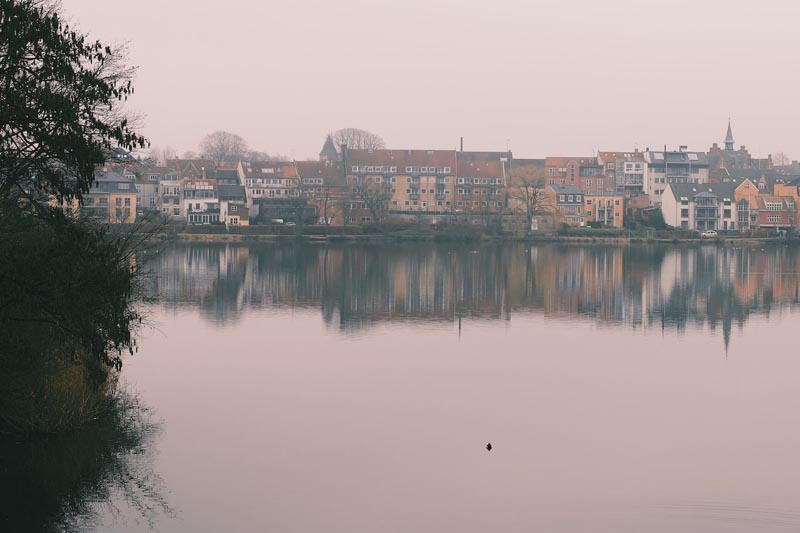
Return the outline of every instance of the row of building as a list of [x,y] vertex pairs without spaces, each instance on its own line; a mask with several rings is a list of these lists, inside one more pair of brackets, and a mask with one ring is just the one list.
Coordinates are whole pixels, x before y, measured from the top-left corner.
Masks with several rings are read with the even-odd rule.
[[753,159],[745,147],[735,149],[730,123],[723,148],[715,144],[706,152],[693,152],[683,145],[676,150],[617,152],[602,151],[591,157],[547,157],[543,159],[516,159],[510,151],[356,149],[337,147],[328,136],[316,161],[242,161],[221,164],[210,160],[168,160],[164,166],[152,166],[133,160],[114,161],[102,170],[81,208],[89,215],[112,222],[128,222],[153,213],[194,224],[243,225],[253,223],[297,222],[336,225],[372,223],[391,218],[434,222],[462,218],[477,224],[530,222],[532,229],[545,229],[565,223],[571,226],[624,226],[625,218],[661,208],[666,222],[677,228],[732,230],[767,228],[789,229],[797,226],[797,200],[800,177],[774,166],[771,159]]

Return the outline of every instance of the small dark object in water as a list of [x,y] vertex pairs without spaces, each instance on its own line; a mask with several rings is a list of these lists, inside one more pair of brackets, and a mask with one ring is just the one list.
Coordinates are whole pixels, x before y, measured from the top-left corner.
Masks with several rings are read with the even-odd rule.
[[491,443],[487,443],[486,447],[487,451],[491,451],[492,449],[492,445]]

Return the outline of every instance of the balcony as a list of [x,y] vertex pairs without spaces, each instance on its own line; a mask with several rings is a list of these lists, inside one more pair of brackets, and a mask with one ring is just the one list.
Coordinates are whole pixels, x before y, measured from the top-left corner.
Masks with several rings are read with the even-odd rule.
[[695,219],[700,220],[715,220],[719,218],[719,211],[716,209],[695,209]]

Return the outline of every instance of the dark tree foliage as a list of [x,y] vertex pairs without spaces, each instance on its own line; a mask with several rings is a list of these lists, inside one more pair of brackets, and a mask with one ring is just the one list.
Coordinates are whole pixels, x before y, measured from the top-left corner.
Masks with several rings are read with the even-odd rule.
[[133,90],[131,82],[132,69],[125,67],[120,53],[75,31],[62,21],[53,2],[48,0],[0,0],[0,332],[0,431],[25,432],[63,430],[95,416],[88,397],[101,401],[122,363],[122,355],[135,349],[133,334],[140,319],[136,304],[139,297],[134,257],[136,234],[123,234],[66,214],[51,206],[82,199],[94,180],[95,170],[115,149],[132,150],[146,146],[146,140],[136,133],[121,107]]
[[146,140],[133,131],[128,118],[118,110],[133,91],[131,79],[134,70],[124,66],[119,52],[72,29],[62,20],[51,2],[40,0],[0,0],[0,168],[0,196],[7,196],[17,189],[19,193],[29,196],[37,193],[56,196],[60,199],[79,198],[89,190],[97,166],[103,163],[109,150],[116,147],[132,150],[146,146]]

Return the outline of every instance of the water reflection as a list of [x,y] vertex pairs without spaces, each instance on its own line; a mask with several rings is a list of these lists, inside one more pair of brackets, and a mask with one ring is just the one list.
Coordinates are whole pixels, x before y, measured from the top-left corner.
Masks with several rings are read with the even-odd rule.
[[157,515],[171,515],[172,511],[166,501],[160,479],[153,471],[151,446],[160,426],[152,420],[148,409],[142,406],[137,399],[120,392],[113,400],[113,406],[95,423],[69,434],[20,442],[7,438],[0,438],[0,530],[9,532],[70,531],[84,531],[96,528],[99,522],[129,516],[138,521],[143,520],[152,528]]
[[764,248],[641,246],[619,247],[586,246],[582,247],[506,245],[464,246],[405,245],[401,246],[325,245],[204,245],[192,244],[165,249],[153,262],[154,291],[166,306],[196,305],[205,318],[221,324],[237,321],[248,308],[279,307],[319,308],[326,323],[346,331],[389,320],[456,321],[465,317],[508,320],[516,313],[538,312],[551,317],[586,317],[600,325],[627,326],[643,330],[684,331],[688,325],[709,326],[713,331],[721,326],[726,347],[734,324],[742,328],[750,315],[795,306],[800,300],[800,252],[787,246]]

